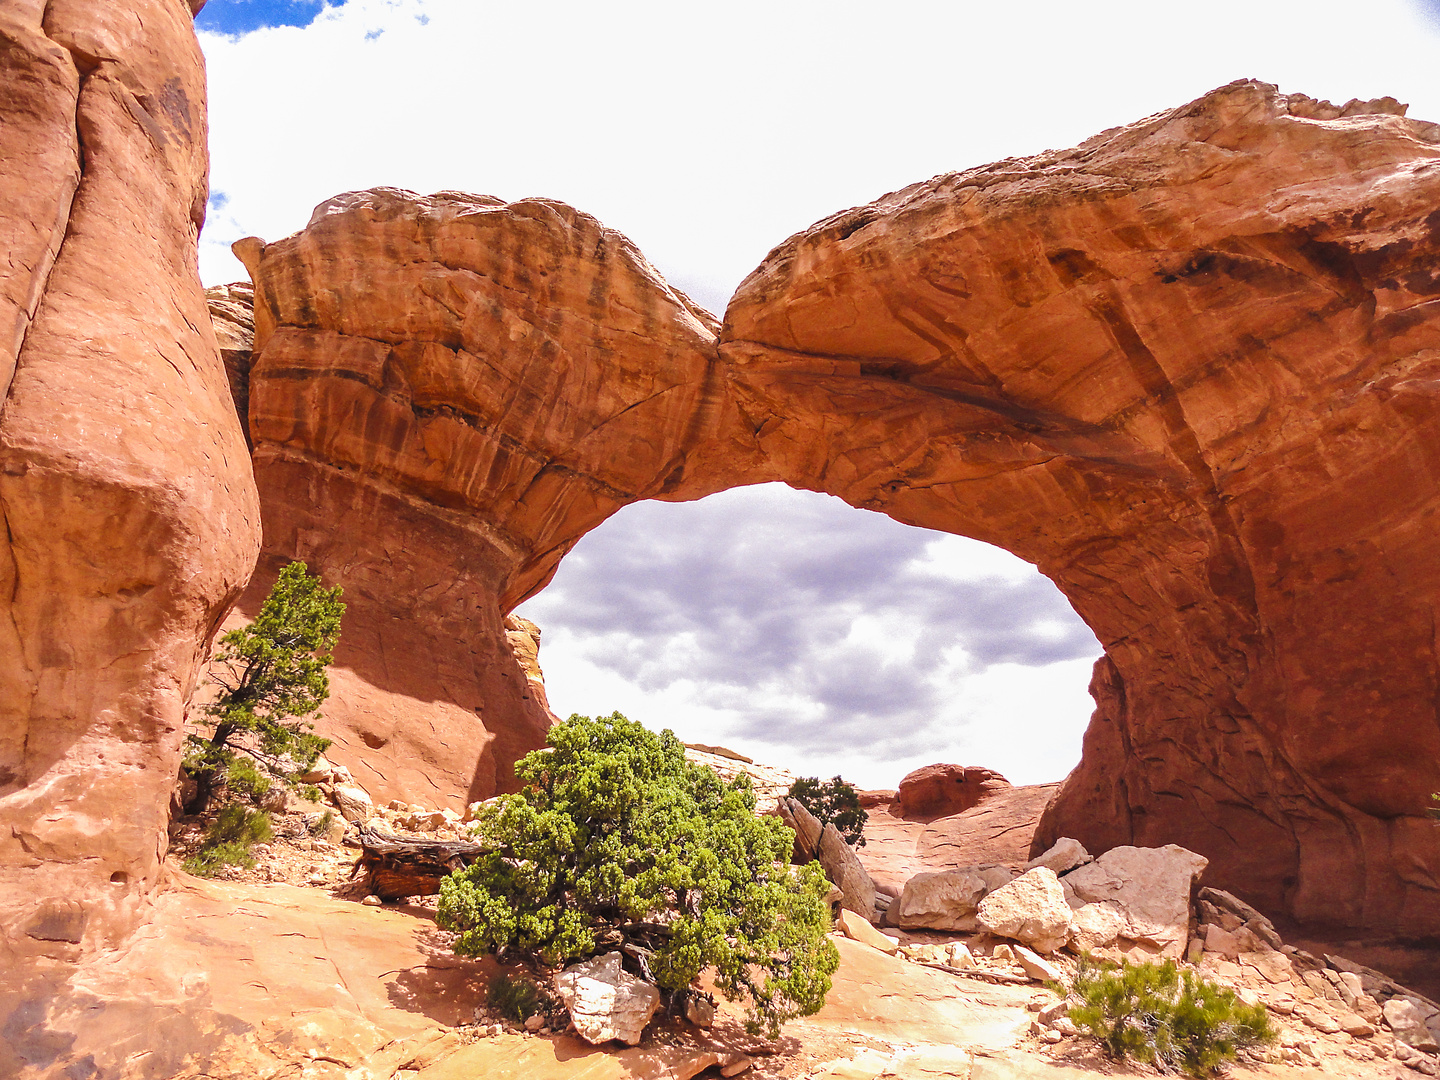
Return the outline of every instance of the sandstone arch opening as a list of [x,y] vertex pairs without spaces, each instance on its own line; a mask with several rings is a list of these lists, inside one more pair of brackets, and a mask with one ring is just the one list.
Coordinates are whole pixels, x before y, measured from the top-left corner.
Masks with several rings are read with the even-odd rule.
[[1054,585],[1021,559],[978,541],[916,528],[848,506],[836,498],[773,483],[730,490],[690,503],[643,502],[627,507],[580,540],[545,590],[516,609],[545,632],[541,658],[550,705],[560,715],[621,711],[655,729],[670,727],[685,741],[721,744],[800,775],[843,775],[865,788],[892,788],[907,771],[939,760],[992,767],[1020,785],[1061,780],[1079,760],[1081,736],[1094,707],[1087,688],[1100,645]]

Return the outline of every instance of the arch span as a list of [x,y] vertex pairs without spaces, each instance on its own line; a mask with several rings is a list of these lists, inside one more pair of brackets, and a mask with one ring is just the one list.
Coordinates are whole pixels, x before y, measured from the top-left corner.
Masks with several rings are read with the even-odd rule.
[[624,504],[643,498],[686,500],[742,484],[781,479],[920,526],[974,537],[1018,553],[1053,579],[1104,645],[1084,759],[1042,821],[1042,841],[1064,832],[1097,849],[1128,842],[1186,844],[1212,859],[1212,880],[1298,917],[1422,934],[1440,932],[1440,834],[1422,816],[1430,791],[1440,788],[1434,517],[1440,409],[1439,128],[1402,118],[1391,101],[1335,107],[1248,81],[1066,150],[936,178],[824,221],[778,246],[735,295],[722,326],[662,281],[627,240],[561,203],[377,190],[342,196],[320,207],[307,230],[274,244],[237,244],[256,284],[256,347],[249,411],[269,558],[308,557],[345,585],[355,616],[376,631],[361,677],[385,680],[455,649],[457,628],[469,627],[470,652],[443,666],[447,692],[478,717],[472,741],[506,740],[489,783],[505,786],[503,757],[540,738],[545,718],[500,661],[500,615],[539,589],[577,539]]

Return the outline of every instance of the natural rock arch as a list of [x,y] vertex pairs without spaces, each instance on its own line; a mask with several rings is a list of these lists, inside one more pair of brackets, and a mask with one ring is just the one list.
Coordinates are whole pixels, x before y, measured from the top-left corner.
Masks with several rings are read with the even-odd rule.
[[[468,624],[481,720],[506,744],[496,763],[539,738],[545,719],[502,683],[501,613],[541,586],[577,537],[634,498],[691,499],[733,485],[780,478],[922,526],[973,536],[1016,552],[1052,577],[1105,644],[1084,760],[1042,822],[1040,842],[1066,832],[1091,845],[1180,842],[1211,857],[1214,879],[1305,918],[1428,934],[1440,928],[1440,836],[1422,817],[1428,794],[1440,785],[1435,622],[1436,397],[1440,152],[1436,127],[1404,119],[1389,100],[1340,108],[1243,82],[1074,148],[936,178],[822,222],[778,247],[735,294],[722,329],[653,271],[628,241],[560,203],[377,191],[342,196],[321,207],[305,232],[275,244],[237,244],[257,286],[257,358],[251,381],[250,420],[271,560],[307,555],[345,582],[368,580],[376,626],[395,623],[392,596],[446,596],[453,629],[406,625],[397,653],[426,656]],[[443,583],[434,558],[395,558],[410,548],[464,555]]]

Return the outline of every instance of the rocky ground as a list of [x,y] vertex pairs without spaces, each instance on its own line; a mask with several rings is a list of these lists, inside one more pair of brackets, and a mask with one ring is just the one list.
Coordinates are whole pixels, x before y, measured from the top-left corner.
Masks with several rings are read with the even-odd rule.
[[[740,1008],[722,1001],[709,1031],[659,1016],[636,1047],[592,1047],[566,1030],[564,1008],[524,1026],[487,1011],[484,989],[500,970],[493,962],[456,958],[434,920],[434,897],[387,905],[370,895],[357,868],[356,829],[336,814],[292,799],[287,811],[275,813],[275,838],[253,848],[254,866],[225,868],[210,882],[179,874],[148,928],[90,980],[125,1015],[170,998],[174,1069],[155,1076],[263,1076],[347,1080],[458,1080],[475,1076],[570,1080],[746,1075],[783,1080],[875,1080],[882,1077],[972,1080],[1157,1075],[1146,1067],[1112,1061],[1067,1019],[1063,1000],[1008,943],[986,933],[862,927],[856,941],[836,932],[842,963],[826,1005],[817,1015],[790,1023],[773,1044],[745,1036]],[[1237,1063],[1235,1076],[1407,1080],[1434,1070],[1437,1059],[1398,1043],[1390,1027],[1399,988],[1367,969],[1266,940],[1274,931],[1202,899],[1189,950],[1202,974],[1269,1008],[1281,1038],[1273,1048]],[[1036,817],[1051,788],[1010,788],[1001,781],[978,806],[921,821],[910,820],[894,792],[867,793],[871,819],[861,857],[882,895],[899,894],[907,876],[994,860],[1021,870]],[[397,802],[368,812],[370,826],[413,838],[457,838],[465,831],[458,815]],[[717,748],[691,748],[691,757],[727,773],[751,771],[763,801],[771,807],[793,777]],[[184,821],[173,839],[171,862],[177,865],[200,841],[204,821]],[[1057,952],[1047,960],[1063,977],[1073,971],[1074,958]],[[147,985],[145,1002],[126,992],[130,979]],[[102,1009],[92,1037],[112,1038]],[[341,773],[325,785],[332,800],[348,778]],[[197,1055],[211,1061],[204,1074],[190,1064]]]

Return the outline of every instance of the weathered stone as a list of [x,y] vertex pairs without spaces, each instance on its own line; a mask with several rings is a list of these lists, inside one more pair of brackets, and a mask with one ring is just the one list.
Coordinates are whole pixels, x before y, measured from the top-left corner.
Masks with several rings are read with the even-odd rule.
[[716,1016],[716,1006],[713,1000],[706,996],[692,993],[686,995],[685,1008],[685,1014],[687,1021],[696,1026],[707,1029],[713,1026]]
[[929,929],[969,932],[976,930],[975,913],[982,899],[989,893],[1013,879],[1014,873],[1005,867],[972,867],[936,873],[918,874],[908,880],[895,906],[894,924],[904,929]]
[[1117,847],[1066,875],[1066,887],[1085,902],[1113,901],[1126,918],[1123,938],[1153,945],[1165,956],[1179,959],[1188,940],[1193,883],[1206,866],[1208,860],[1175,844],[1159,848]]
[[643,1030],[660,1006],[660,996],[655,987],[623,971],[621,953],[611,952],[565,969],[554,977],[554,988],[569,1011],[577,1033],[588,1042],[596,1045],[617,1039],[633,1046],[640,1041]]
[[821,835],[823,827],[816,817],[798,800],[791,798],[781,798],[777,804],[777,812],[784,822],[795,834],[793,861],[801,863],[814,859],[818,854]]
[[1043,853],[1028,862],[1025,866],[1026,871],[1041,866],[1049,868],[1059,876],[1075,868],[1093,861],[1093,857],[1087,852],[1082,844],[1072,838],[1062,837]]
[[845,936],[891,955],[895,954],[899,947],[899,939],[884,934],[877,930],[870,922],[854,912],[843,908],[837,916],[837,926]]
[[245,240],[235,246],[256,285],[255,348],[249,383],[253,461],[266,519],[266,549],[241,611],[253,614],[279,567],[295,557],[346,590],[347,614],[320,733],[335,741],[328,753],[379,799],[410,798],[455,808],[513,787],[512,762],[541,745],[552,718],[537,681],[533,634],[504,614],[543,585],[575,541],[622,506],[645,497],[693,498],[731,485],[737,472],[768,480],[728,395],[716,392],[715,319],[665,284],[629,241],[567,205],[540,199],[513,202],[449,192],[426,197],[390,188],[341,195],[320,206],[304,231],[274,243]]
[[1027,976],[1038,981],[1053,982],[1061,980],[1063,976],[1062,970],[1054,964],[1046,960],[1030,949],[1017,944],[1012,950],[1015,959]]
[[[36,955],[71,958],[94,946],[111,946],[142,916],[163,872],[170,795],[180,760],[185,718],[211,629],[248,578],[259,542],[259,514],[246,451],[196,272],[197,237],[208,195],[204,66],[187,7],[172,0],[22,2],[0,6],[0,399],[0,1028],[17,1001],[34,1008],[26,980],[41,977]],[[51,903],[79,906],[81,941],[35,938],[22,929]]]
[[852,848],[832,824],[827,823],[822,830],[819,847],[818,858],[827,878],[836,884],[843,894],[840,902],[842,907],[858,914],[867,921],[874,917],[876,892],[874,885]]
[[1421,1004],[1416,998],[1396,997],[1383,1003],[1382,1010],[1384,1020],[1398,1041],[1424,1053],[1440,1053],[1440,1027],[1440,1021],[1429,1008]]
[[1440,759],[1431,598],[1440,593],[1440,536],[1418,524],[1440,507],[1429,450],[1440,441],[1440,400],[1430,376],[1440,357],[1432,275],[1440,244],[1431,216],[1440,201],[1440,127],[1403,118],[1394,102],[1359,104],[1348,113],[1248,80],[1066,149],[936,177],[827,218],[779,245],[739,288],[727,309],[720,353],[765,454],[786,480],[925,527],[963,533],[1008,548],[1046,572],[1108,648],[1091,682],[1097,702],[1082,761],[1042,820],[1032,855],[1069,835],[1097,853],[1118,845],[1180,844],[1213,860],[1212,876],[1275,912],[1415,934],[1440,932],[1434,889],[1410,868],[1440,865],[1440,834],[1424,816]]
[[1091,952],[1114,945],[1124,934],[1128,925],[1128,919],[1119,905],[1112,901],[1102,901],[1073,908],[1074,927],[1071,940],[1072,947],[1077,953]]
[[975,916],[979,927],[999,936],[1011,938],[1042,953],[1051,953],[1063,946],[1069,938],[1073,923],[1073,916],[1057,877],[1052,870],[1042,867],[1027,872],[985,896],[980,902]]
[[374,813],[373,803],[369,795],[364,789],[354,785],[342,785],[335,786],[332,793],[333,801],[346,821],[357,823],[367,821]]
[[980,767],[966,767],[950,764],[934,764],[914,770],[900,781],[897,796],[902,815],[913,818],[933,818],[951,815],[970,809],[992,795],[1003,792],[1012,785],[996,771]]

